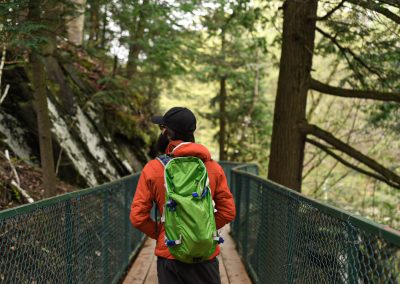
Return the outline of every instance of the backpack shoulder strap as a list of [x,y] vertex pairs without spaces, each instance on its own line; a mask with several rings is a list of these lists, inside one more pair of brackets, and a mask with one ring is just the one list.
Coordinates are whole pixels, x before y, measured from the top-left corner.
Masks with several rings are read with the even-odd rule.
[[[163,165],[164,169],[168,163],[172,158],[171,156],[164,154],[157,157],[155,158]],[[157,208],[157,204],[155,201],[155,212],[156,234],[158,238],[158,227]],[[164,204],[164,209],[163,213],[161,217],[161,221],[163,224],[165,217],[165,206]]]
[[171,156],[164,154],[159,156],[156,159],[165,167],[172,158]]

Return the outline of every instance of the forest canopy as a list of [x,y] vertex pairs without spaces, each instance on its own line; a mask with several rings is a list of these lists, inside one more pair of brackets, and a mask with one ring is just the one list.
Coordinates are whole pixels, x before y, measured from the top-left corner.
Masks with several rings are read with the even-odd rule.
[[[311,196],[399,228],[400,194],[400,126],[399,121],[400,107],[400,2],[395,0],[315,0],[289,1],[224,0],[202,1],[190,0],[172,1],[134,0],[111,1],[95,0],[49,1],[37,0],[12,0],[0,5],[2,56],[1,71],[5,74],[20,67],[30,70],[38,115],[38,127],[40,135],[41,160],[49,190],[55,178],[54,160],[46,101],[46,80],[50,80],[48,60],[52,58],[67,62],[66,53],[85,55],[92,63],[75,62],[74,66],[83,73],[90,74],[94,87],[86,89],[91,102],[111,112],[109,126],[114,134],[132,139],[132,132],[143,138],[140,147],[150,147],[157,135],[155,128],[145,132],[147,118],[177,104],[191,107],[199,118],[196,141],[207,144],[216,159],[258,163],[262,174],[270,179]],[[65,91],[61,97],[67,114],[73,115],[75,99],[82,108],[86,101],[80,97],[72,99]],[[0,104],[14,88],[12,79],[0,82]],[[93,62],[97,64],[101,76],[92,74]]]

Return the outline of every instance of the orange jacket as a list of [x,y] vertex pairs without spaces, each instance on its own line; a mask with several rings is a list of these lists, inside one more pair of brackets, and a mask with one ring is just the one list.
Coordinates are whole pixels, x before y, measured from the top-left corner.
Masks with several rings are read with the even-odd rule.
[[[157,240],[155,251],[155,255],[165,258],[172,259],[173,258],[164,242],[164,236],[165,232],[163,224],[158,226],[159,233],[156,237],[156,224],[150,217],[150,213],[153,201],[157,202],[158,213],[161,217],[165,199],[164,174],[164,168],[160,161],[154,159],[146,164],[140,176],[136,191],[131,207],[130,219],[132,224],[138,229],[150,237]],[[233,197],[228,187],[225,175],[221,167],[217,162],[212,160],[209,152],[205,146],[194,143],[180,145],[174,152],[174,157],[190,156],[194,156],[202,159],[206,167],[209,177],[211,192],[217,211],[215,214],[215,218],[217,229],[219,229],[234,219],[236,212]],[[183,141],[171,141],[167,148],[166,153],[171,153],[174,148]],[[213,257],[219,254],[219,246],[217,249]]]

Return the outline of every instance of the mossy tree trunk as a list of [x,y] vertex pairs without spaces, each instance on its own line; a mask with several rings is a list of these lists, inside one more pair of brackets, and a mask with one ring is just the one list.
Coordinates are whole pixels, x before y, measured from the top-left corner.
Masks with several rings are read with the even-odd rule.
[[140,11],[135,22],[137,25],[135,30],[131,32],[130,37],[129,49],[128,60],[126,69],[127,75],[130,78],[134,77],[137,71],[139,55],[143,48],[142,43],[144,34],[146,19],[146,8],[148,10],[149,0],[143,0],[143,3],[141,5],[137,4],[136,9],[140,9]]
[[[51,54],[55,46],[52,37],[46,37],[46,34],[42,30],[38,30],[35,34],[35,36],[48,38],[48,42],[42,46],[37,47],[36,50],[32,50],[30,56],[30,64],[32,76],[34,92],[36,115],[37,115],[38,133],[40,149],[41,165],[43,175],[44,197],[50,197],[56,195],[56,178],[54,168],[54,158],[53,153],[51,127],[47,102],[46,74],[42,54]],[[29,5],[29,20],[35,23],[44,24],[44,22],[41,17],[43,6],[42,0],[30,0]]]
[[301,131],[299,125],[306,120],[306,111],[307,95],[310,84],[310,74],[312,66],[312,62],[314,46],[315,30],[318,0],[300,0],[296,1],[285,1],[284,7],[283,42],[280,63],[280,69],[277,94],[275,105],[270,159],[269,166],[268,178],[283,185],[301,192],[302,175],[305,143],[306,135]]
[[[219,92],[219,100],[218,98],[219,104],[219,161],[223,161],[228,159],[227,154],[227,147],[226,143],[227,133],[226,129],[227,121],[227,112],[226,108],[227,96],[227,92],[226,88],[227,80],[226,70],[224,68],[219,72],[223,71],[219,80],[220,89]],[[224,66],[225,64],[226,42],[225,26],[221,28],[221,47],[220,52],[222,60],[221,61]]]
[[219,127],[220,128],[219,135],[219,159],[220,161],[227,160],[226,145],[226,134],[227,136],[226,129],[226,101],[227,97],[226,88],[226,77],[222,77],[220,80],[219,104],[220,108]]
[[99,44],[100,32],[100,5],[98,0],[88,0],[89,5],[90,4],[88,25],[89,33],[88,46],[93,47],[98,45]]
[[76,6],[73,14],[67,21],[68,41],[78,46],[81,46],[83,42],[84,21],[85,17],[85,10],[86,0],[71,0]]

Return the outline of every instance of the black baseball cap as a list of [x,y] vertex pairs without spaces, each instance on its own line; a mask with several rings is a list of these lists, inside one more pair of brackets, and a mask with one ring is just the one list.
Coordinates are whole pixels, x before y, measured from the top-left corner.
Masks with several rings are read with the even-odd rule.
[[166,112],[163,116],[153,116],[151,120],[154,124],[164,125],[173,130],[179,133],[193,133],[196,128],[196,120],[195,116],[192,111],[187,108],[183,107],[173,107]]

